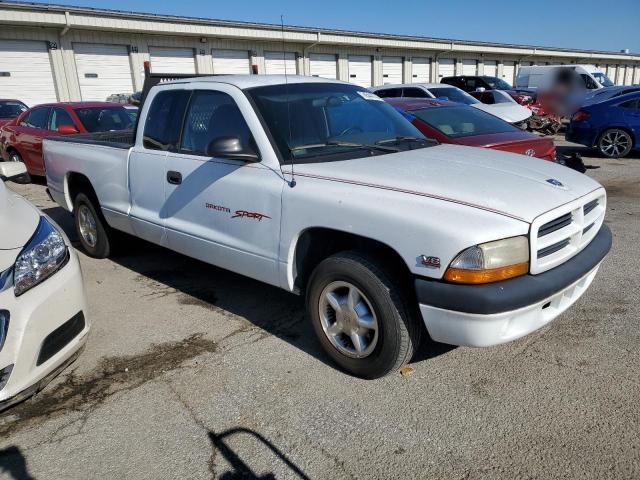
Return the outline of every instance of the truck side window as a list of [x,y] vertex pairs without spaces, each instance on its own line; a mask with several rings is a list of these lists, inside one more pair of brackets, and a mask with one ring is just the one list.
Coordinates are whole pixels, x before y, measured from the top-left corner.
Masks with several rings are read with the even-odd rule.
[[205,90],[201,91],[195,91],[191,99],[184,124],[182,137],[181,150],[184,153],[206,156],[207,148],[212,140],[220,137],[231,136],[239,137],[242,145],[249,145],[253,140],[250,130],[236,103],[230,95],[218,91]]
[[175,151],[177,150],[184,112],[186,108],[191,91],[183,90],[167,90],[157,94],[154,98],[146,119],[143,137],[143,146],[148,149],[156,150]]

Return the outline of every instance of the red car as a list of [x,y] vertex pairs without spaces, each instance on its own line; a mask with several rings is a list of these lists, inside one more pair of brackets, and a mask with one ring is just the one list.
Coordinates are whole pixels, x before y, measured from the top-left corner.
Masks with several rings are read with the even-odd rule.
[[28,109],[28,107],[22,102],[18,100],[12,99],[0,99],[0,126],[4,125],[12,120]]
[[394,98],[385,98],[384,100],[395,107],[419,129],[425,136],[436,139],[441,143],[465,145],[470,146],[488,148],[532,156],[546,160],[556,161],[556,149],[552,139],[548,137],[542,137],[517,128],[499,118],[480,110],[464,105],[446,101],[426,99]]
[[45,137],[69,134],[103,132],[129,129],[133,128],[133,120],[122,104],[98,102],[81,102],[77,103],[60,103],[39,105],[27,110],[0,128],[0,152],[4,161],[23,161],[30,175],[41,176],[45,175],[45,168],[42,156],[42,142]]

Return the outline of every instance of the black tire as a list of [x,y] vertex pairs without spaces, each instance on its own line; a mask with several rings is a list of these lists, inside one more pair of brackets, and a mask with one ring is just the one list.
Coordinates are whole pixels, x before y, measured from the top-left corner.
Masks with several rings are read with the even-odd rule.
[[[114,237],[113,232],[106,222],[99,208],[97,201],[92,194],[80,193],[74,198],[74,222],[76,233],[83,248],[88,255],[95,258],[106,258],[111,254],[114,243]],[[88,235],[84,234],[81,228],[81,218],[85,213],[90,214],[95,222],[95,242],[88,241]]]
[[[324,350],[339,367],[346,372],[355,376],[368,379],[378,378],[398,369],[410,361],[419,344],[423,328],[416,311],[406,299],[402,282],[398,281],[368,255],[353,250],[336,254],[322,261],[313,272],[309,281],[307,291],[307,309],[315,332]],[[361,358],[353,358],[344,353],[329,339],[330,335],[324,331],[321,311],[323,292],[332,286],[343,282],[353,285],[363,294],[377,320],[377,341],[372,342],[372,352]],[[347,336],[345,342],[349,341]]]
[[602,155],[608,158],[622,158],[629,154],[633,147],[633,140],[630,134],[624,130],[616,128],[611,128],[604,131],[599,137],[597,143],[597,148]]
[[[9,161],[16,162],[24,163],[22,158],[18,152],[14,150],[9,150]],[[25,173],[15,180],[16,183],[23,184],[28,184],[32,182],[32,179],[29,173]]]

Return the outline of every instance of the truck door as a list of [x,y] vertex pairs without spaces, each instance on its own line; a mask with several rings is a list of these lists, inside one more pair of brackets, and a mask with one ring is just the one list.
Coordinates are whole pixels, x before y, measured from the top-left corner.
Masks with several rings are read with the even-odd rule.
[[183,117],[191,91],[180,89],[170,89],[161,91],[148,99],[150,105],[146,113],[140,111],[142,124],[138,129],[136,144],[130,153],[129,168],[129,184],[131,199],[131,209],[130,214],[135,235],[166,247],[167,243],[164,221],[160,214],[165,201],[166,171],[166,160],[167,152],[177,150]]
[[213,264],[271,284],[278,284],[277,263],[280,230],[281,198],[284,181],[280,169],[261,161],[253,162],[224,158],[216,158],[207,154],[208,146],[216,139],[224,137],[237,137],[242,145],[250,145],[258,152],[255,133],[262,133],[260,125],[248,101],[238,88],[227,85],[217,85],[215,89],[193,90],[185,117],[178,152],[169,152],[166,159],[167,175],[164,188],[166,198],[161,214],[167,229],[169,248]]

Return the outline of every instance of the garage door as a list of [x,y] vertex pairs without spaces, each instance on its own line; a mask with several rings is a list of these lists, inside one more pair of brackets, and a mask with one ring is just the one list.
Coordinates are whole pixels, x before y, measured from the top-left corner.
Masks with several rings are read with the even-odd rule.
[[477,74],[477,61],[475,60],[463,60],[462,63],[462,75],[473,76]]
[[430,83],[430,58],[418,58],[414,57],[412,60],[412,82],[419,83]]
[[31,41],[13,41],[1,40],[0,45],[0,94],[3,98],[18,99],[30,106],[42,103],[57,101],[57,97],[51,67],[49,55],[45,42]]
[[627,65],[625,71],[625,80],[624,85],[629,85],[633,84],[633,66],[629,65]]
[[349,72],[349,82],[365,87],[370,87],[372,84],[372,64],[370,56],[349,56],[348,60]]
[[634,79],[633,83],[636,84],[640,84],[640,65],[636,65],[635,68]]
[[399,84],[403,83],[403,57],[392,57],[382,56],[382,64],[383,84]]
[[196,74],[194,52],[193,48],[154,47],[149,47],[151,66],[152,72],[157,73],[171,73]]
[[310,60],[310,76],[334,79],[337,79],[337,69],[336,56],[332,54],[327,54],[311,53],[309,58]]
[[264,53],[266,74],[282,74],[293,75],[297,73],[296,64],[296,56],[294,52],[274,52],[265,51]]
[[485,60],[484,63],[484,75],[496,77],[497,75],[497,61],[493,60]]
[[438,60],[438,80],[444,77],[453,76],[455,75],[455,59],[449,59],[443,58]]
[[76,64],[82,100],[87,101],[105,101],[110,94],[132,94],[134,89],[128,51],[126,46],[118,45],[75,43],[74,48]]
[[515,62],[511,61],[505,61],[503,64],[503,68],[502,77],[507,83],[512,84],[514,83],[515,73]]
[[251,73],[250,66],[249,52],[244,50],[212,49],[213,65],[213,74],[247,74]]

